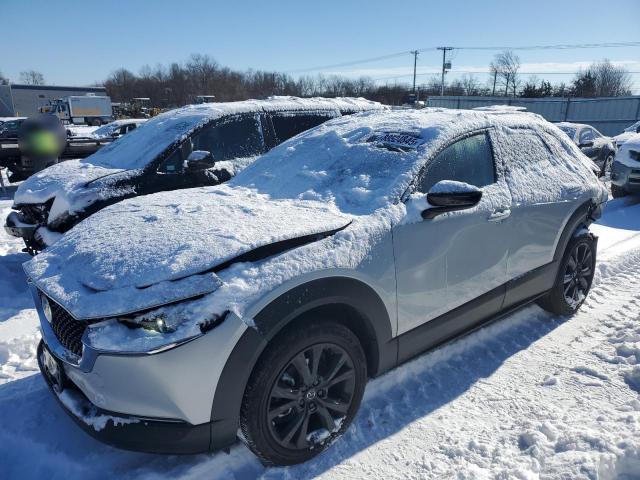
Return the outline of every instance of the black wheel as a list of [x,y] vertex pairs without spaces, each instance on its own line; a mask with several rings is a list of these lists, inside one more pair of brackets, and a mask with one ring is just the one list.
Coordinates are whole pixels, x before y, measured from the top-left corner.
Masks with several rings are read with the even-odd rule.
[[614,153],[609,153],[611,154],[608,154],[603,164],[602,171],[602,176],[606,178],[610,178],[611,174],[611,169],[614,158]]
[[311,325],[305,324],[276,337],[260,358],[248,382],[241,408],[241,428],[243,439],[249,448],[267,465],[290,465],[303,462],[317,455],[348,428],[360,405],[367,377],[365,356],[357,337],[347,328],[341,324],[327,321]]
[[586,233],[582,235],[572,238],[568,245],[561,263],[556,281],[552,289],[538,301],[539,306],[552,313],[562,315],[570,315],[577,311],[584,301],[590,289],[595,272],[596,250],[596,242],[591,234]]
[[611,186],[611,191],[613,198],[619,198],[623,197],[627,195],[627,193],[625,189],[612,183]]

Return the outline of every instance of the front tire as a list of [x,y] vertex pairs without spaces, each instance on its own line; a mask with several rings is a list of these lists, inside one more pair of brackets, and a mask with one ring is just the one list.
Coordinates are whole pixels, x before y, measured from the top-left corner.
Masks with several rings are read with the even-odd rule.
[[352,421],[360,405],[367,377],[366,358],[358,339],[351,330],[336,322],[326,321],[313,324],[305,323],[285,332],[274,339],[261,356],[249,380],[242,403],[240,421],[243,440],[265,465],[292,465],[309,460],[327,448],[333,440],[344,433]]
[[579,309],[589,292],[595,272],[596,252],[596,241],[590,233],[584,233],[571,239],[561,262],[556,281],[550,291],[537,302],[542,308],[554,314],[561,315],[571,315]]

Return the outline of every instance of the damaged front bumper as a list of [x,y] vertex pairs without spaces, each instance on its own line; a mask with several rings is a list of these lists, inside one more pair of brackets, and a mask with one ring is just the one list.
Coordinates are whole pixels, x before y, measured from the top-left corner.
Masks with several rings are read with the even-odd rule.
[[21,221],[18,212],[13,211],[7,216],[4,227],[6,233],[11,236],[27,240],[31,240],[34,238],[35,232],[40,226],[36,224],[29,224]]
[[214,395],[222,386],[217,384],[227,359],[237,340],[248,327],[239,317],[231,314],[211,331],[152,352],[130,352],[104,351],[93,348],[89,343],[87,330],[83,335],[82,355],[77,355],[65,348],[54,329],[43,312],[39,290],[30,284],[40,321],[43,340],[38,351],[38,362],[43,376],[66,412],[90,435],[106,443],[121,448],[154,453],[200,453],[234,443],[236,429],[225,428],[223,433],[220,425],[230,423],[216,417],[212,409]]

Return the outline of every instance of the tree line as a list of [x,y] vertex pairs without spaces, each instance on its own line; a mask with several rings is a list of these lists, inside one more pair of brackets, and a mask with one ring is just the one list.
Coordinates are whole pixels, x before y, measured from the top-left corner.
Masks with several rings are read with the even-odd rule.
[[[218,64],[210,55],[192,54],[186,62],[142,67],[137,74],[123,67],[113,71],[102,84],[114,102],[127,102],[136,97],[149,97],[153,106],[168,108],[193,103],[198,95],[214,95],[217,101],[233,101],[254,98],[265,98],[272,95],[315,96],[335,97],[340,96],[360,96],[391,105],[399,105],[407,102],[411,87],[405,83],[393,83],[379,84],[369,76],[355,79],[334,75],[329,76],[321,75],[294,77],[286,73],[255,70],[240,71]],[[630,95],[632,84],[629,72],[605,59],[577,72],[571,82],[552,84],[548,81],[532,76],[525,79],[520,70],[520,59],[511,51],[505,51],[497,54],[491,62],[489,80],[483,83],[473,73],[445,82],[444,95],[544,97],[590,97]],[[417,98],[422,99],[440,94],[441,78],[435,75],[417,87]],[[20,73],[20,83],[39,85],[45,84],[44,75],[34,70],[28,70]],[[0,72],[0,84],[9,82]]]

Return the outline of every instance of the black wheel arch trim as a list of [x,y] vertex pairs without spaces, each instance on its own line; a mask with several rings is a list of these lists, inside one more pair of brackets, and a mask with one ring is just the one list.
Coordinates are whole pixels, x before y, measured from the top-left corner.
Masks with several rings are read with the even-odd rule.
[[[369,344],[362,347],[368,352],[369,376],[376,376],[394,367],[397,362],[397,343],[393,337],[391,321],[387,309],[379,295],[369,286],[360,280],[349,277],[328,277],[309,281],[284,293],[264,307],[254,318],[255,328],[248,328],[241,336],[227,360],[217,384],[212,404],[211,421],[211,450],[218,450],[227,447],[235,442],[239,423],[240,407],[246,386],[252,371],[270,340],[295,320],[319,308],[332,307],[344,307],[355,310],[361,318],[352,320],[359,323],[362,330],[358,336],[362,340],[362,332],[369,332]],[[373,352],[373,358],[369,358]]]
[[559,262],[563,256],[569,242],[575,231],[581,227],[587,228],[596,219],[592,216],[599,206],[592,200],[588,200],[580,205],[569,218],[564,227],[557,244],[554,255],[553,260]]

